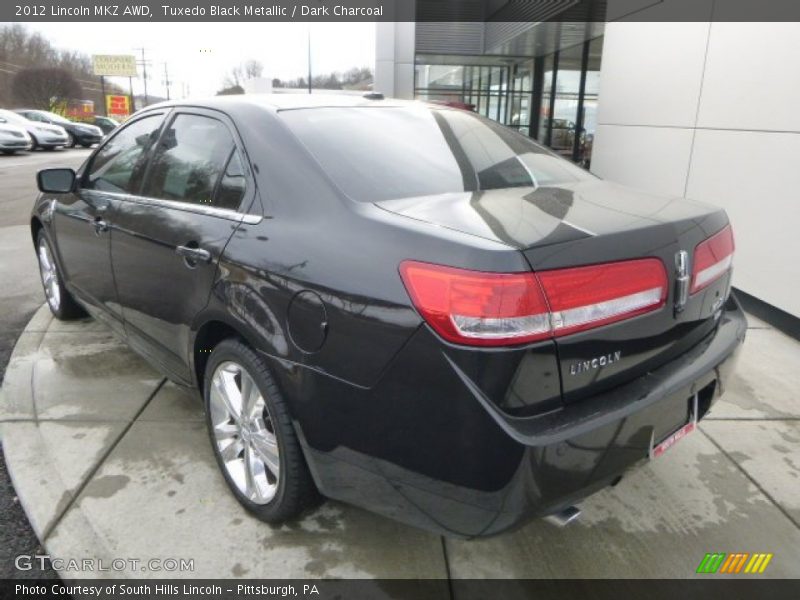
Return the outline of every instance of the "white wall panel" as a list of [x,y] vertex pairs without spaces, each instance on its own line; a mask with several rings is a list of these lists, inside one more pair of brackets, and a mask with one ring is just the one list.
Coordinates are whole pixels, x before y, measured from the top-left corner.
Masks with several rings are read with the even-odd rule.
[[716,22],[712,24],[698,122],[698,127],[784,131],[800,131],[800,111],[797,106],[800,101],[800,23],[750,23]]
[[750,294],[792,314],[800,316],[800,192],[800,134],[697,130],[687,196],[722,206],[727,210],[734,227],[736,247],[734,285]]
[[688,169],[693,130],[668,127],[651,127],[599,125],[597,129],[594,146],[591,170],[600,177],[651,192],[675,196],[683,196]]
[[600,101],[598,107],[598,122],[606,124],[659,125],[665,126],[693,127],[696,117],[709,24],[701,22],[677,23],[621,22],[606,24],[600,83]]

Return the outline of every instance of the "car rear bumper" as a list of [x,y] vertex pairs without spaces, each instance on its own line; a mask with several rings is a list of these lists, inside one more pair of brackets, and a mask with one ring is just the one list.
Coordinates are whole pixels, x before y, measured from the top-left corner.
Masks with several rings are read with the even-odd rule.
[[690,399],[698,394],[698,419],[703,417],[723,392],[746,332],[746,318],[733,296],[725,305],[715,330],[685,354],[635,380],[598,395],[534,417],[512,417],[498,409],[443,351],[432,351],[423,326],[408,343],[373,389],[360,389],[309,371],[304,383],[316,396],[315,409],[303,402],[296,409],[298,430],[310,468],[322,493],[439,533],[466,537],[498,534],[535,517],[551,514],[616,481],[622,473],[648,457],[652,444],[660,441],[690,420]]

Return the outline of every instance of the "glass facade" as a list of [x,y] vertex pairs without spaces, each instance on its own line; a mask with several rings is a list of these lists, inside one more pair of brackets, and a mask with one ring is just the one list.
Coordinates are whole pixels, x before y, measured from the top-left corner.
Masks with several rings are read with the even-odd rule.
[[415,69],[415,97],[423,100],[446,103],[466,108],[513,128],[549,146],[560,155],[588,168],[595,134],[599,75],[603,38],[597,38],[547,55],[534,58],[506,57],[447,57],[447,62],[458,62],[462,64],[435,64],[436,58],[418,54]]

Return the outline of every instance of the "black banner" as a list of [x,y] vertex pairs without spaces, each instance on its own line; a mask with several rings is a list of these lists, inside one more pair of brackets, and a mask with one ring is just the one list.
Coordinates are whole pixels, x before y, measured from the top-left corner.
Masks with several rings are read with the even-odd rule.
[[0,4],[0,21],[11,22],[307,22],[389,21],[448,22],[538,22],[675,21],[800,21],[800,3],[795,0],[263,0],[3,0]]
[[773,600],[796,600],[800,595],[800,580],[780,580],[754,579],[752,575],[723,579],[711,575],[708,579],[678,580],[613,580],[293,580],[68,580],[64,581],[0,580],[0,598],[80,600],[91,598],[107,600],[127,599],[148,600],[220,600],[293,598],[334,600],[388,599],[409,600],[618,600],[632,598],[646,598],[650,600],[706,600],[712,598],[724,598],[728,600],[748,600],[766,598]]

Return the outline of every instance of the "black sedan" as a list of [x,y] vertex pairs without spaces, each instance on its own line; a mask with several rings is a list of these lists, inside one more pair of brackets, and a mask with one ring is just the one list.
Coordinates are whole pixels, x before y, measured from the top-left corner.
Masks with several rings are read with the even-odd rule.
[[15,109],[15,112],[29,120],[38,123],[42,123],[59,126],[65,129],[68,135],[67,146],[72,147],[80,145],[86,148],[98,143],[103,140],[104,136],[103,130],[96,126],[91,124],[71,121],[62,116],[49,111],[30,109]]
[[96,126],[101,129],[104,134],[107,135],[117,128],[120,124],[118,121],[110,117],[98,115],[92,118],[92,124]]
[[633,465],[656,458],[693,431],[721,394],[746,330],[746,320],[731,290],[733,235],[725,211],[704,204],[643,194],[596,178],[521,135],[470,112],[439,106],[380,99],[314,95],[215,99],[190,104],[164,103],[137,113],[96,150],[78,173],[66,168],[41,171],[31,226],[47,300],[56,318],[76,318],[86,312],[104,322],[174,382],[201,391],[211,441],[220,469],[235,496],[248,510],[269,523],[293,518],[324,494],[430,530],[461,536],[494,535],[536,516],[572,517],[578,500],[617,481]]

